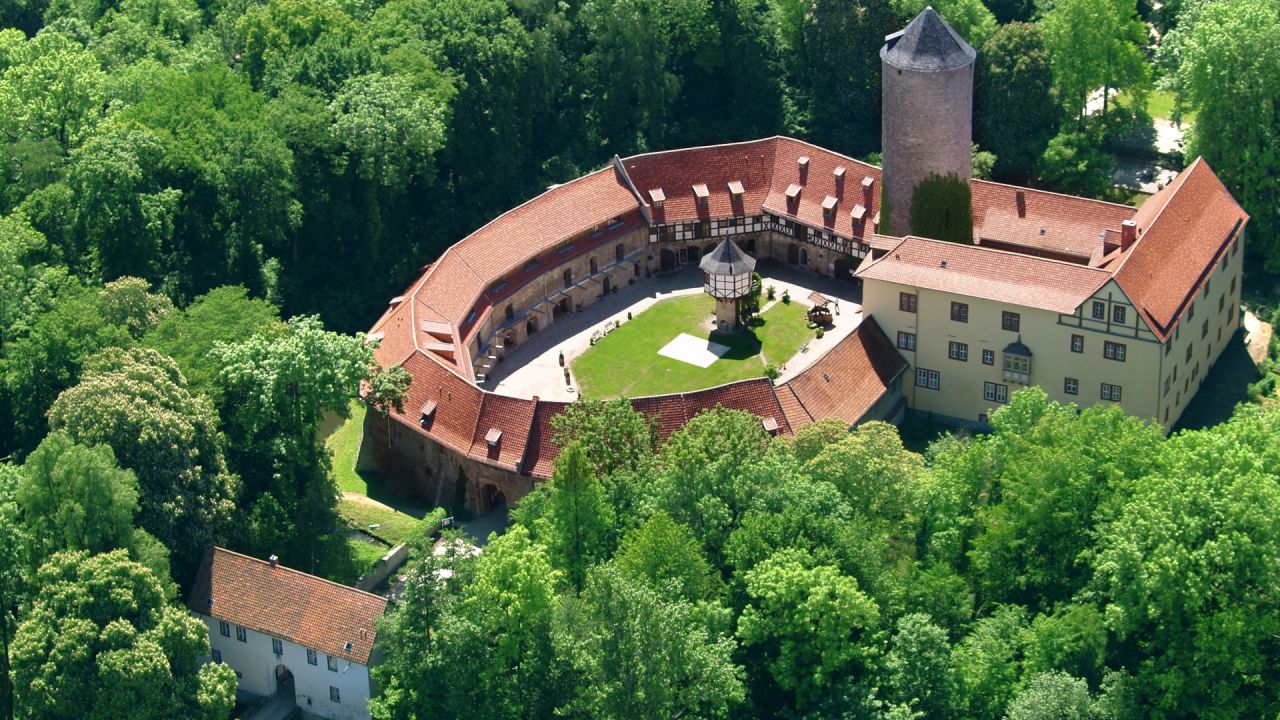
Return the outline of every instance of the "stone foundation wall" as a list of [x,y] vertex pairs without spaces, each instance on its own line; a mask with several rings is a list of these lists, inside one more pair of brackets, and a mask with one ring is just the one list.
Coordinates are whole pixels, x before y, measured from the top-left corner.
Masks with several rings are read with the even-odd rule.
[[373,411],[366,415],[362,456],[386,478],[388,491],[398,495],[457,512],[461,507],[476,515],[487,513],[500,498],[510,505],[516,504],[520,498],[532,491],[535,482],[533,478],[473,460],[444,446],[426,435],[394,418],[390,420]]

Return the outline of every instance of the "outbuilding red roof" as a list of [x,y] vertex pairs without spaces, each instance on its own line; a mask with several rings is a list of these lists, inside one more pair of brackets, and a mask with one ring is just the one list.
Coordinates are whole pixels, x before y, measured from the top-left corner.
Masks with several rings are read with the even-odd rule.
[[192,612],[232,623],[366,666],[377,635],[376,620],[384,613],[387,603],[385,598],[218,547],[212,547],[206,553],[186,602]]
[[872,317],[867,317],[857,328],[806,369],[778,388],[778,395],[793,430],[805,424],[828,418],[838,418],[850,424],[857,422],[883,397],[889,386],[906,368],[907,364]]

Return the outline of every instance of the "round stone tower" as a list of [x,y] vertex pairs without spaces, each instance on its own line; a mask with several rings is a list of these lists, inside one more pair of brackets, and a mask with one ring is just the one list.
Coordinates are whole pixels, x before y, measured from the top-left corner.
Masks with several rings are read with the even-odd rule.
[[880,52],[882,64],[882,138],[883,192],[889,203],[889,231],[896,236],[909,234],[912,193],[917,184],[932,174],[953,174],[967,182],[971,176],[972,106],[975,51],[930,5],[902,30],[888,36]]

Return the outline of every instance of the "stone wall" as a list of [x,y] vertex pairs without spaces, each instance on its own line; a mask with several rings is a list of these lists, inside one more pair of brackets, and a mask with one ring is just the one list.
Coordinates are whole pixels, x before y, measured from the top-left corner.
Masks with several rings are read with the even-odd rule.
[[386,479],[388,490],[398,495],[456,511],[461,508],[478,515],[487,512],[501,496],[509,506],[533,490],[534,478],[477,461],[444,446],[421,431],[394,418],[389,421],[378,413],[371,412],[366,415],[362,452]]
[[882,58],[882,138],[883,188],[890,206],[889,228],[881,227],[880,232],[895,235],[909,234],[912,193],[917,184],[931,174],[953,174],[967,183],[971,178],[973,63],[942,70],[899,69]]

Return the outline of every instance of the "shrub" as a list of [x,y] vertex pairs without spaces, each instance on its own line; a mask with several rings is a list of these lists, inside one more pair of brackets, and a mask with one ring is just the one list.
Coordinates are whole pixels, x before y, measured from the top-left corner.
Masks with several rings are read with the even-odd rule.
[[775,364],[767,364],[763,372],[764,376],[775,382],[782,372]]
[[791,300],[791,296],[790,295],[789,290],[784,290],[783,294],[781,299],[784,304],[790,304]]
[[823,338],[825,333],[823,327],[819,327],[816,329],[815,338],[819,339]]
[[766,289],[766,296],[769,301],[773,301],[776,296],[776,288],[773,286],[768,286]]

